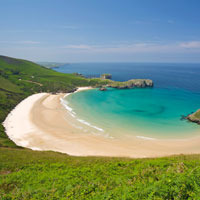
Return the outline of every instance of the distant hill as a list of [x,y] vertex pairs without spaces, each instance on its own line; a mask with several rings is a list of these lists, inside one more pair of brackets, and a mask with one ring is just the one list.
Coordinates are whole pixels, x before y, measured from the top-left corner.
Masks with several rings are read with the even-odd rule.
[[[10,58],[11,57],[0,56],[0,75],[9,80],[13,83],[17,85],[19,85],[25,89],[30,89],[36,92],[40,92],[45,91],[55,92],[59,90],[64,91],[69,91],[74,89],[74,86],[87,85],[88,85],[88,80],[81,78],[71,74],[66,74],[60,73],[44,67],[35,63],[25,60]],[[36,84],[33,83],[39,83],[43,86],[42,87]],[[27,84],[27,81],[29,81],[29,84]],[[32,84],[30,83],[33,82]]]
[[70,63],[65,63],[51,62],[35,62],[38,64],[47,68],[54,68],[68,64]]

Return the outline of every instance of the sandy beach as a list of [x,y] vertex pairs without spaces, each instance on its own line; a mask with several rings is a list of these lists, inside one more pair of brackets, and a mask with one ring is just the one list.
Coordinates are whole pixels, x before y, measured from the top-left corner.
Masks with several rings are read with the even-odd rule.
[[[152,157],[164,156],[176,154],[185,154],[200,153],[200,137],[196,137],[188,139],[165,140],[157,139],[154,140],[141,137],[127,136],[123,138],[111,138],[99,130],[94,131],[95,127],[90,127],[77,120],[61,103],[62,99],[67,94],[56,94],[56,95],[45,93],[39,93],[28,97],[16,106],[7,117],[3,124],[6,130],[8,137],[18,145],[24,147],[34,150],[50,150],[65,153],[76,156],[104,156],[131,157],[135,158]],[[91,88],[83,87],[85,88],[79,88],[79,91]]]

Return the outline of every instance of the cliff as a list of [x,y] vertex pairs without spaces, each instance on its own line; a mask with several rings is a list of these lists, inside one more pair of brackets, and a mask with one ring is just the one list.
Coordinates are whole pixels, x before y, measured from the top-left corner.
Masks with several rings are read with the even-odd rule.
[[110,74],[102,74],[101,77],[101,79],[111,79],[112,77],[112,75]]
[[121,89],[132,88],[138,88],[153,87],[153,81],[149,79],[131,79],[133,80],[125,81],[126,82],[112,81],[110,79],[110,81],[107,86],[109,87]]

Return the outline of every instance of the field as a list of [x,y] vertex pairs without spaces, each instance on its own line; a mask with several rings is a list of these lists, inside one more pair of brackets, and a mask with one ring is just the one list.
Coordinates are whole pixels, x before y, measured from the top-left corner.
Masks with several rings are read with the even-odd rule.
[[[40,200],[85,199],[136,199],[140,200],[147,199],[151,200],[168,199],[200,199],[200,155],[182,155],[163,158],[141,159],[117,158],[91,157],[76,157],[54,152],[46,152],[34,151],[18,147],[10,140],[5,133],[2,125],[0,125],[0,200],[10,200],[14,199],[23,200],[28,199]],[[0,122],[2,123],[7,115],[21,100],[34,93],[41,92],[68,92],[72,91],[79,86],[92,86],[104,84],[106,83],[99,79],[87,79],[71,74],[63,74],[40,66],[32,62],[0,56]]]

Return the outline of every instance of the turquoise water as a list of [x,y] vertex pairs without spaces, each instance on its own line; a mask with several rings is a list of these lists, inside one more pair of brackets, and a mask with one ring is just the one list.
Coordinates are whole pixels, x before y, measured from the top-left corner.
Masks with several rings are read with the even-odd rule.
[[176,64],[178,63],[73,63],[56,68],[55,70],[66,73],[78,72],[83,74],[88,77],[98,77],[103,73],[111,73],[113,80],[120,81],[124,81],[136,78],[145,78],[152,79],[154,83],[154,89],[128,89],[124,90],[110,89],[107,91],[103,92],[96,90],[89,90],[73,94],[67,97],[69,104],[76,113],[76,117],[86,121],[93,125],[103,129],[108,133],[115,136],[119,134],[122,135],[126,133],[134,135],[159,138],[166,137],[166,138],[173,137],[180,138],[185,137],[189,137],[195,133],[200,134],[200,127],[196,124],[187,122],[186,120],[180,120],[182,115],[187,115],[195,111],[200,108],[200,64],[182,63]]
[[127,89],[123,90],[108,88],[108,90],[103,92],[97,89],[78,92],[66,97],[68,104],[76,114],[76,118],[82,119],[93,125],[103,129],[107,133],[113,136],[125,134],[125,133],[140,136],[162,138],[179,138],[185,136],[190,136],[196,132],[200,131],[200,126],[186,121],[187,120],[181,120],[181,115],[187,115],[200,108],[200,97],[199,93],[195,93],[187,90],[171,88],[172,89],[160,88],[134,89]]

